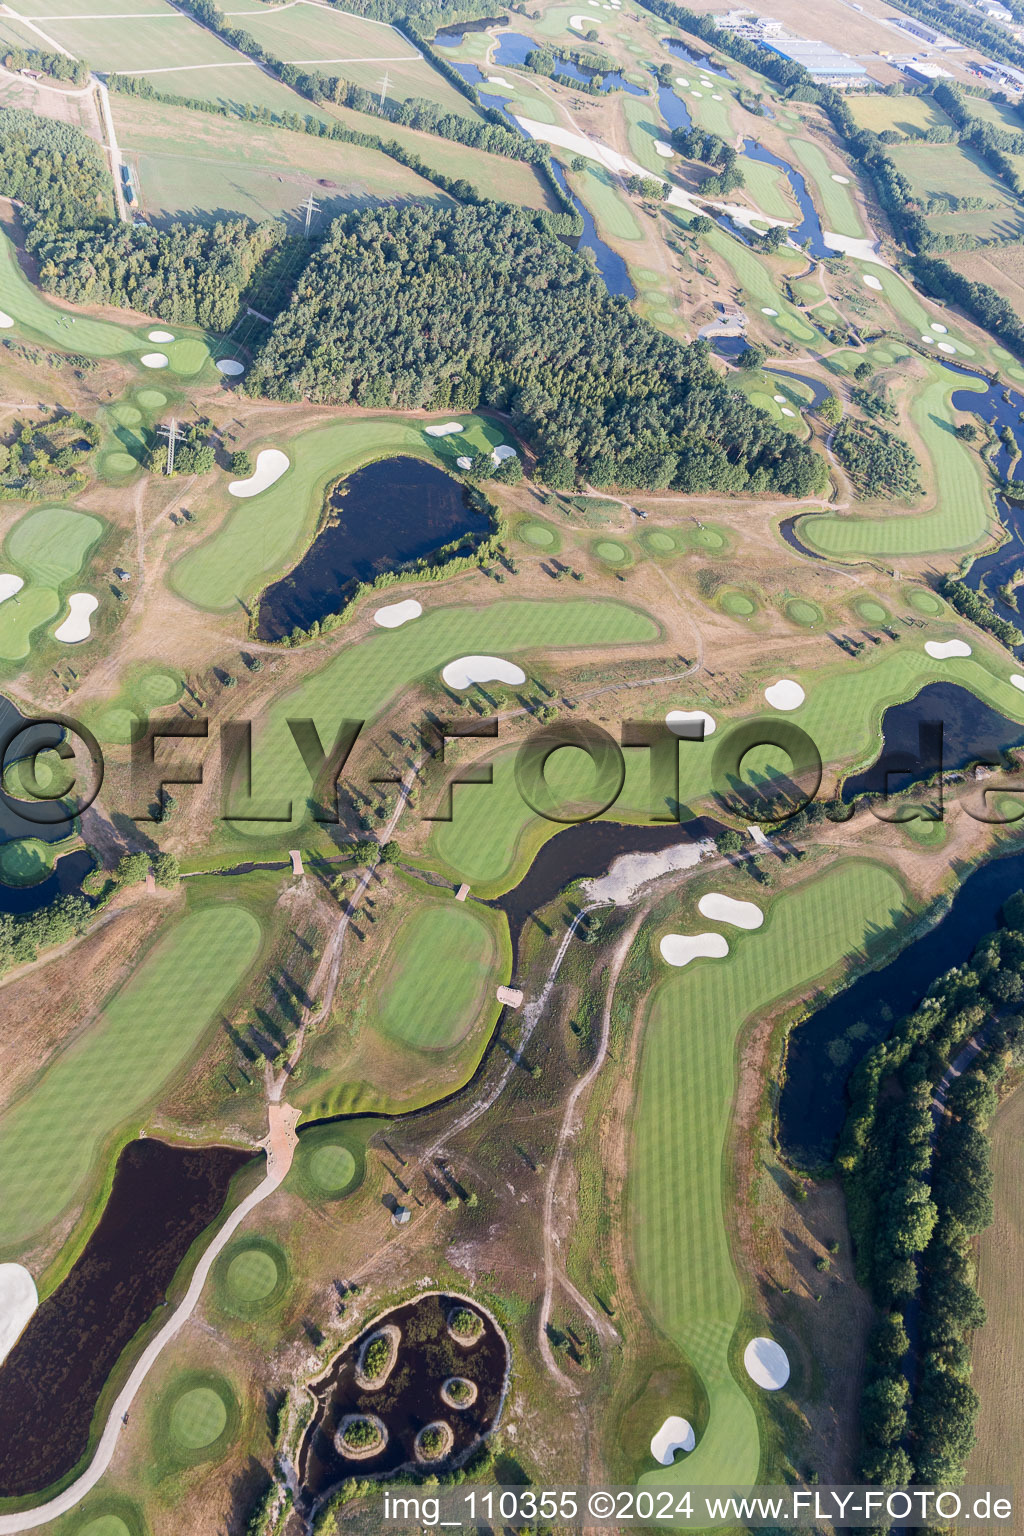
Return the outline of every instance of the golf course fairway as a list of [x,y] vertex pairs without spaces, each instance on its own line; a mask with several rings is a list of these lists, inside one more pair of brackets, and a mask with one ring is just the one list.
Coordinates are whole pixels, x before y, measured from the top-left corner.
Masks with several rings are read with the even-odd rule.
[[797,987],[806,986],[860,949],[868,933],[889,928],[904,908],[904,893],[892,873],[871,862],[850,858],[771,902],[763,929],[749,933],[731,932],[728,958],[695,961],[684,970],[667,973],[650,999],[641,1059],[638,1105],[628,1198],[630,1228],[637,1278],[653,1324],[684,1350],[703,1380],[709,1397],[709,1422],[694,1451],[669,1468],[658,1468],[640,1480],[651,1485],[729,1485],[740,1488],[756,1483],[760,1459],[758,1420],[747,1389],[741,1388],[729,1367],[730,1346],[741,1315],[743,1296],[733,1266],[725,1220],[726,1139],[732,1110],[737,1038],[745,1022]]
[[179,921],[153,948],[91,1026],[55,1057],[26,1093],[0,1116],[0,1182],[6,1192],[0,1208],[0,1252],[14,1251],[64,1211],[84,1186],[107,1137],[135,1116],[194,1049],[217,1009],[242,979],[260,949],[261,929],[256,917],[239,905],[218,904],[200,909]]

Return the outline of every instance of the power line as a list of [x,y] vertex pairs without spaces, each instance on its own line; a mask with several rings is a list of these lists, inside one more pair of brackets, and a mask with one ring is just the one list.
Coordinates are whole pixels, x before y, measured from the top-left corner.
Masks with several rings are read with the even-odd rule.
[[168,425],[160,425],[157,429],[158,433],[167,438],[167,455],[165,472],[169,477],[173,472],[175,448],[181,436],[177,420],[172,417]]
[[320,212],[320,206],[311,192],[303,207],[305,214],[305,220],[304,233],[308,237],[310,229],[310,225],[314,214]]
[[389,71],[386,69],[383,76],[381,92],[379,103],[380,108],[383,109],[387,93],[389,82]]

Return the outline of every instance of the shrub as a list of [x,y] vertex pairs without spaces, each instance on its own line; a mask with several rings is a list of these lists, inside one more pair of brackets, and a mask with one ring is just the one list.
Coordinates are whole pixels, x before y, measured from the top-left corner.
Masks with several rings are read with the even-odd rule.
[[483,1321],[479,1314],[466,1307],[458,1307],[450,1315],[449,1324],[452,1332],[461,1337],[475,1339],[479,1338],[483,1331]]
[[374,1338],[369,1344],[364,1352],[362,1366],[362,1373],[366,1378],[371,1380],[375,1379],[383,1374],[390,1360],[392,1352],[390,1341],[383,1333]]
[[377,1443],[380,1439],[380,1432],[376,1424],[370,1418],[356,1418],[347,1425],[343,1432],[342,1437],[345,1444],[354,1449],[365,1449]]

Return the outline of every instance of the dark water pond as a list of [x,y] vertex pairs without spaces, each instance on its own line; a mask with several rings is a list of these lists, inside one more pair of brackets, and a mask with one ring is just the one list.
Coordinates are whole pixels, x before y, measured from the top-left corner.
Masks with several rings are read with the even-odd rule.
[[82,849],[65,855],[57,860],[53,872],[45,879],[29,886],[14,886],[0,883],[0,913],[23,916],[51,905],[60,898],[71,895],[81,895],[81,883],[95,866],[95,861],[87,850]]
[[737,359],[747,350],[750,344],[746,336],[742,335],[731,336],[725,335],[711,337],[711,346],[713,351],[720,356],[731,359]]
[[704,73],[717,75],[722,78],[732,78],[728,69],[717,63],[712,63],[709,55],[692,49],[685,44],[675,39],[667,38],[661,38],[662,44],[672,55],[685,61],[697,67]]
[[[629,82],[621,72],[610,70],[605,73],[579,65],[570,58],[553,51],[554,73],[568,78],[579,84],[589,86],[595,79],[600,79],[602,90],[606,92],[617,89],[636,96],[646,96],[646,90]],[[497,66],[512,68],[525,66],[529,54],[541,46],[530,37],[514,32],[504,32],[496,41],[494,61]]]
[[837,253],[825,242],[820,218],[808,191],[804,176],[791,165],[755,140],[746,137],[744,141],[744,154],[750,159],[774,166],[785,174],[801,214],[801,221],[789,231],[790,238],[798,245],[803,246],[805,241],[809,242],[808,249],[810,254],[818,258],[826,258]]
[[[1024,508],[1001,496],[996,498],[999,515],[1010,536],[998,548],[973,560],[963,579],[972,590],[982,592],[991,599],[998,614],[1006,621],[1024,629],[1024,619],[1016,597],[1008,604],[999,594],[999,589],[1008,584],[1015,585],[1018,593],[1021,587],[1013,582],[1017,571],[1024,567]],[[1008,427],[1018,445],[1024,447],[1024,426],[1020,418],[1024,408],[1024,395],[994,383],[983,393],[966,390],[956,391],[951,398],[954,409],[967,413],[974,413],[995,427],[998,434]],[[1013,457],[1006,446],[1001,443],[991,459],[999,475],[1021,485],[1020,495],[1024,501],[1024,459]],[[1017,656],[1024,655],[1024,646],[1015,648]],[[956,372],[965,371],[948,364]]]
[[493,27],[507,27],[509,23],[508,15],[494,18],[487,18],[458,23],[456,27],[443,29],[435,35],[433,42],[436,47],[453,48],[460,46],[466,34],[485,31]]
[[631,299],[635,296],[635,289],[631,281],[625,260],[599,237],[593,218],[583,202],[571,192],[561,165],[554,158],[549,163],[553,178],[571,200],[583,223],[583,231],[575,245],[575,249],[588,248],[593,252],[596,265],[610,294],[624,296]]
[[258,633],[260,640],[275,641],[340,611],[356,582],[372,582],[376,577],[432,555],[457,540],[490,535],[488,519],[468,506],[463,485],[433,465],[413,457],[395,457],[365,466],[338,484],[329,497],[326,520],[305,555],[287,576],[267,587],[260,600]]
[[[30,717],[24,716],[14,703],[4,695],[0,695],[0,743],[5,749],[4,760],[8,768],[17,761],[26,758],[43,749],[57,746],[64,737],[64,730],[58,724],[43,722],[25,731],[21,728],[31,725]],[[0,798],[0,843],[30,836],[45,842],[57,842],[68,836],[71,829],[60,802],[31,801],[33,820],[20,814],[17,807]]]
[[670,129],[689,130],[692,126],[692,118],[687,106],[672,86],[658,85],[659,109],[662,117]]
[[628,825],[607,821],[590,821],[566,828],[545,843],[520,882],[492,903],[506,913],[515,956],[518,952],[523,926],[531,919],[548,931],[536,914],[576,880],[594,878],[606,873],[614,859],[625,854],[661,852],[680,843],[693,843],[716,836],[724,828],[709,818],[693,818],[683,823]]
[[890,793],[926,778],[939,769],[954,771],[977,761],[999,761],[999,750],[1024,744],[1024,727],[988,707],[969,690],[956,684],[940,682],[927,685],[911,700],[889,707],[882,716],[882,752],[870,767],[845,779],[842,791],[843,802],[851,803],[858,794],[884,792],[887,776]]
[[874,1044],[888,1035],[894,1023],[917,1006],[934,980],[950,968],[968,960],[978,942],[998,925],[1000,908],[1009,897],[1024,886],[1024,852],[986,862],[960,885],[949,911],[933,929],[907,946],[894,960],[878,971],[869,972],[794,1028],[789,1039],[786,1077],[779,1103],[779,1137],[785,1155],[794,1166],[810,1169],[826,1164],[834,1155],[847,1111],[846,1086],[852,1072]]
[[80,1257],[57,1289],[42,1303],[0,1370],[0,1497],[37,1493],[71,1470],[86,1452],[90,1427],[101,1392],[120,1355],[166,1297],[167,1289],[192,1244],[223,1209],[232,1178],[252,1158],[250,1153],[223,1147],[183,1148],[148,1139],[131,1142],[120,1155],[106,1206]]
[[[414,1443],[419,1430],[440,1420],[450,1426],[454,1440],[447,1460],[462,1459],[496,1423],[502,1406],[509,1356],[505,1338],[483,1312],[477,1312],[484,1329],[477,1342],[467,1345],[456,1341],[448,1331],[447,1318],[454,1308],[471,1305],[451,1296],[427,1295],[379,1317],[338,1356],[327,1376],[313,1388],[318,1407],[297,1459],[302,1503],[306,1508],[344,1478],[390,1471],[414,1460]],[[364,1391],[354,1373],[363,1341],[386,1324],[402,1329],[396,1361],[383,1387]],[[336,1450],[335,1437],[340,1421],[348,1414],[373,1414],[383,1422],[389,1435],[385,1447],[373,1457],[353,1459]],[[453,1375],[472,1381],[479,1389],[475,1402],[467,1408],[453,1409],[440,1398],[441,1385]]]

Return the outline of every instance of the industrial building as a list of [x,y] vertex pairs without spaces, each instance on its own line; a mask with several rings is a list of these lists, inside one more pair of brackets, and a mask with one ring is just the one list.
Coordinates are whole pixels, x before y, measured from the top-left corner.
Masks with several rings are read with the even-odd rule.
[[782,37],[764,37],[761,42],[762,47],[804,67],[816,82],[840,88],[867,83],[867,72],[865,67],[849,56],[838,51],[826,43],[786,36]]

